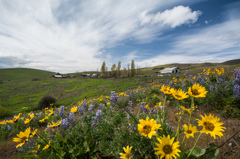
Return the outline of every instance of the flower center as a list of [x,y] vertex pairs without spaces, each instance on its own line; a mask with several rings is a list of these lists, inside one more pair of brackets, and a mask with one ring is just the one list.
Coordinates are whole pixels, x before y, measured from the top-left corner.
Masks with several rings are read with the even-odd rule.
[[199,95],[200,94],[197,89],[193,89],[192,92],[193,95]]
[[29,139],[25,136],[21,138],[23,143],[24,141],[25,143],[25,140]]
[[185,131],[189,134],[191,134],[193,132],[190,130]]
[[147,125],[143,127],[143,130],[145,134],[149,134],[151,131],[151,127],[148,125]]
[[174,95],[178,98],[182,98],[182,96],[178,95]]
[[214,126],[212,123],[208,122],[204,122],[204,125],[207,130],[212,131],[213,131],[215,127]]
[[126,157],[127,159],[131,157],[131,154],[130,153],[126,153],[125,155],[125,159]]
[[166,154],[170,154],[172,151],[172,146],[168,145],[165,145],[163,148],[164,153]]

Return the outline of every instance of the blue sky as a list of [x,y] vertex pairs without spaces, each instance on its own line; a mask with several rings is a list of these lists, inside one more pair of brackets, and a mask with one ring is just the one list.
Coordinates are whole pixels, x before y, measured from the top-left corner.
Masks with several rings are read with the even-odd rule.
[[146,1],[138,0],[123,0],[119,1],[109,0],[86,0],[82,1],[76,0],[34,0],[30,1],[26,0],[19,1],[13,0],[1,0],[0,5],[0,68],[12,68],[17,67],[34,68],[64,73],[69,73],[79,71],[99,70],[104,60],[108,67],[121,61],[124,68],[134,58],[136,67],[147,67],[171,63],[223,62],[223,61],[240,58],[240,1],[226,0],[173,0],[169,1],[163,0],[150,0]]

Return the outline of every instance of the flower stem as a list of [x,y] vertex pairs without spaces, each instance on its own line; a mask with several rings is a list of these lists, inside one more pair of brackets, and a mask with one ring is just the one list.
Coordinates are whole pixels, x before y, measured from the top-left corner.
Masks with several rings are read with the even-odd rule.
[[[36,133],[36,135],[40,137],[46,144],[49,144],[42,136]],[[55,149],[50,145],[52,144],[48,145],[57,153],[59,154],[61,158],[63,158],[61,154]]]
[[203,134],[201,133],[200,133],[193,148],[191,150],[186,159],[188,159],[192,153],[197,144],[199,139],[201,138],[199,137]]
[[165,108],[167,95],[165,93],[165,96],[163,106],[163,118],[162,125],[164,123],[165,117]]

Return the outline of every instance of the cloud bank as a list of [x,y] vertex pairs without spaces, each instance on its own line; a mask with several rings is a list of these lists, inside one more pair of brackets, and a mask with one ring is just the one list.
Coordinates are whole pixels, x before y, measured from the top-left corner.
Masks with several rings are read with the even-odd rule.
[[[129,1],[125,0],[121,1],[81,1],[73,0],[67,1],[47,0],[19,1],[9,0],[0,2],[0,67],[26,67],[42,69],[65,73],[79,71],[95,70],[100,67],[103,61],[107,59],[113,61],[111,52],[104,52],[102,50],[120,45],[130,39],[136,43],[149,43],[157,39],[164,32],[185,24],[195,23],[201,14],[201,11],[192,11],[190,7],[181,5],[179,1],[175,0],[170,2],[157,0],[145,1],[135,0]],[[133,52],[129,57],[137,56]],[[188,2],[184,0],[181,4],[185,4]]]

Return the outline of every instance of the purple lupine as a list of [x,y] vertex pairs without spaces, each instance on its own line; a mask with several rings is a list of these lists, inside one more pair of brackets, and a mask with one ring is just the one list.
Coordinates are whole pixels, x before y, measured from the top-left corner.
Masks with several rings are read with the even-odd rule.
[[55,111],[55,113],[58,113],[58,108],[56,108]]
[[103,110],[105,108],[105,104],[99,104],[99,109]]
[[92,124],[90,125],[94,126],[97,126],[97,117],[92,117]]
[[134,106],[132,101],[129,101],[129,105],[133,108]]
[[70,112],[69,115],[69,122],[73,124],[75,123],[74,117],[74,113]]
[[193,75],[189,75],[189,82],[192,77],[193,79]]
[[150,109],[150,114],[156,114],[156,112],[154,108]]
[[186,70],[185,73],[186,77],[188,74],[188,70]]
[[131,90],[130,93],[131,96],[133,94],[133,90]]
[[79,115],[83,115],[84,114],[84,110],[83,106],[79,105],[81,106],[78,106],[78,109]]
[[89,109],[90,113],[92,113],[94,109],[94,105],[92,104],[91,103]]
[[214,87],[215,86],[211,85],[210,86],[209,90],[212,91],[213,91]]
[[182,90],[185,91],[185,82],[183,80],[182,85]]
[[102,111],[101,110],[97,110],[96,115],[97,119],[102,120]]
[[224,79],[220,78],[219,79],[220,82],[224,82]]
[[205,82],[205,81],[203,77],[200,84],[203,86],[204,86]]
[[174,84],[175,83],[171,81],[170,83],[170,87],[173,88]]
[[11,125],[9,125],[9,123],[7,127],[9,132],[13,131],[12,130]]
[[64,116],[64,106],[60,106],[60,113],[59,111],[60,116]]
[[235,98],[240,97],[240,85],[236,84],[235,86],[234,84],[234,96],[237,97]]
[[179,80],[179,75],[176,75],[176,79]]
[[240,80],[240,69],[234,69],[235,71],[234,75],[236,79],[236,80]]
[[45,111],[46,110],[42,109],[42,112],[45,113]]
[[67,129],[69,126],[68,119],[66,118],[64,119],[62,119],[61,124],[61,126],[65,129]]

